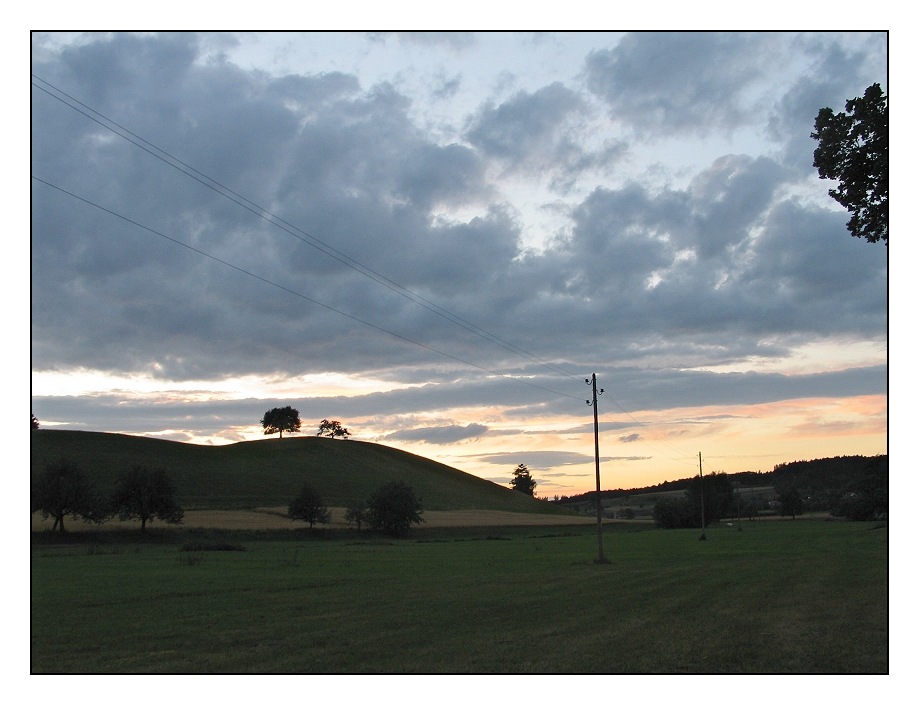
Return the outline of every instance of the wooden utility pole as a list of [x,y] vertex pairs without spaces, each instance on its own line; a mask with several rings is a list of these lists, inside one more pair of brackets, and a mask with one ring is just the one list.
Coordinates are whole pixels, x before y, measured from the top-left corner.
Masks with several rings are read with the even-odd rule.
[[584,381],[592,386],[592,401],[586,402],[593,407],[595,459],[596,483],[597,532],[598,553],[595,563],[608,563],[603,551],[602,538],[602,506],[600,478],[599,437],[598,412],[598,395],[603,393],[604,389],[597,390],[597,384],[595,372],[590,379]]
[[702,518],[701,517],[702,532],[699,539],[701,541],[706,540],[705,529],[704,498],[704,484],[702,468],[702,456],[700,451],[699,454],[700,485],[701,510]]

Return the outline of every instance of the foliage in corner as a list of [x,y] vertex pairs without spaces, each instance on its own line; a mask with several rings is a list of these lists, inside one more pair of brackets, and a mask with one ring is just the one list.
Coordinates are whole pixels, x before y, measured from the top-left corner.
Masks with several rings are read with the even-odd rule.
[[829,190],[829,195],[852,214],[847,226],[853,237],[863,237],[869,242],[888,241],[888,100],[879,84],[875,83],[866,89],[863,97],[847,100],[844,112],[835,113],[828,106],[820,110],[815,121],[815,131],[811,135],[818,143],[813,162],[821,179],[839,180],[838,188]]

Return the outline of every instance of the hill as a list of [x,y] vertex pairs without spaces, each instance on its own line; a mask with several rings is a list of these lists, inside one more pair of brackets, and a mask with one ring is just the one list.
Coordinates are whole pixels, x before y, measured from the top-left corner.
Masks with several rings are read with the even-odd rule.
[[314,486],[328,506],[345,506],[367,498],[376,488],[389,481],[403,481],[414,489],[426,510],[483,509],[536,513],[562,513],[558,507],[426,458],[370,442],[312,437],[293,437],[245,442],[222,446],[206,446],[118,434],[43,429],[31,432],[31,473],[39,472],[50,462],[67,459],[78,464],[99,489],[108,494],[114,488],[118,475],[135,464],[166,469],[176,484],[179,503],[186,509],[234,509],[287,505],[306,482]]

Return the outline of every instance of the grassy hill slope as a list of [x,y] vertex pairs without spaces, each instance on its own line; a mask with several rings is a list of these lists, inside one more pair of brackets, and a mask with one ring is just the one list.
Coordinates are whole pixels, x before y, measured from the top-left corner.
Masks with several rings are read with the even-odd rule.
[[222,446],[204,446],[126,435],[76,431],[39,430],[31,432],[31,472],[39,472],[50,462],[66,459],[77,463],[101,491],[111,493],[119,473],[137,464],[166,469],[176,484],[179,503],[187,509],[227,509],[287,505],[306,482],[315,487],[328,506],[345,506],[366,498],[380,485],[397,479],[413,487],[426,510],[487,509],[523,512],[562,512],[556,507],[434,461],[389,447],[361,441],[306,437],[261,440]]

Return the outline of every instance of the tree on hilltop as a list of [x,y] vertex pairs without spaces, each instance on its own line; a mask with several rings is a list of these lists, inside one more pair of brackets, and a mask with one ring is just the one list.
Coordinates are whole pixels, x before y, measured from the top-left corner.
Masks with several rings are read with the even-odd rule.
[[879,84],[875,83],[866,89],[863,97],[847,100],[844,112],[835,113],[828,106],[820,110],[815,120],[815,131],[810,136],[818,141],[818,147],[815,151],[813,166],[817,168],[820,178],[839,180],[839,187],[829,191],[829,195],[852,214],[847,226],[853,237],[863,237],[869,242],[888,241],[888,110],[887,99]]
[[323,419],[320,423],[317,436],[327,436],[331,438],[341,437],[346,438],[351,435],[347,428],[343,427],[340,421]]
[[300,431],[301,423],[298,410],[288,406],[281,408],[273,408],[265,413],[261,422],[265,435],[270,435],[276,432],[279,433],[279,439],[283,437],[283,432],[287,431],[291,433],[296,433]]

